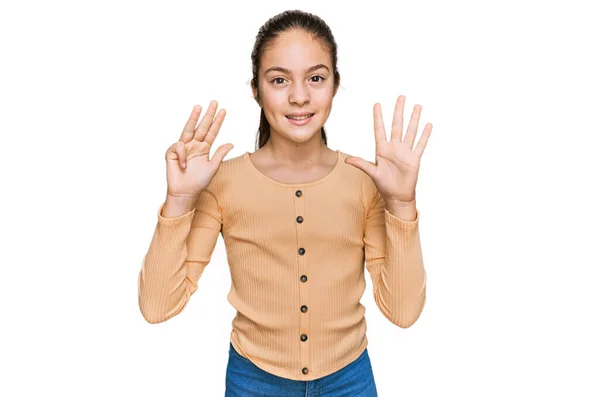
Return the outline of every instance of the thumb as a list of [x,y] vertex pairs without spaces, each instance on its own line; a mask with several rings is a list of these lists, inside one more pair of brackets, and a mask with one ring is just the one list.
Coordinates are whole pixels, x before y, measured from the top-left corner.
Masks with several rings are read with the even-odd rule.
[[369,162],[359,157],[352,156],[348,156],[345,161],[348,164],[352,165],[361,170],[371,177],[375,172],[376,166],[373,162]]
[[217,149],[213,155],[212,159],[210,160],[211,164],[215,167],[219,167],[224,158],[227,154],[234,146],[233,144],[225,144],[223,145],[222,145]]

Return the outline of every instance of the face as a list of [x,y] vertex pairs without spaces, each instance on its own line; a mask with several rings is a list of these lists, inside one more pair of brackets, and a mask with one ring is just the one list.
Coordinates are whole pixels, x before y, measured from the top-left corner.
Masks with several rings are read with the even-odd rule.
[[[321,129],[330,114],[333,98],[335,94],[334,79],[330,54],[319,41],[315,41],[306,33],[300,30],[290,30],[281,34],[263,54],[258,77],[260,96],[260,104],[271,127],[271,134],[278,134],[287,139],[297,142],[305,142],[311,139],[321,139]],[[306,120],[291,120],[287,117],[295,113],[308,113],[314,115]],[[256,99],[258,92],[253,87],[253,94]]]

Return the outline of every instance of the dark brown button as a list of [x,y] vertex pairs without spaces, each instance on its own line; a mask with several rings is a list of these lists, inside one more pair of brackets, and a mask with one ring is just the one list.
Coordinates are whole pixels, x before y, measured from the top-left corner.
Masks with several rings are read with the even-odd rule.
[[308,309],[309,308],[305,305],[301,306],[301,311],[304,313],[306,313]]
[[298,216],[296,219],[297,223],[301,223],[303,222],[303,218],[302,216]]
[[300,279],[302,281],[300,282],[305,282],[307,281],[307,277],[306,275],[302,275]]
[[308,336],[306,334],[302,334],[301,337],[301,341],[303,341],[303,342],[307,340],[308,338]]
[[304,255],[305,254],[305,250],[304,248],[300,248],[298,251],[298,252],[300,255]]
[[296,197],[300,197],[302,196],[302,192],[301,190],[297,190],[295,193]]
[[303,375],[304,374],[308,374],[309,371],[308,368],[304,367],[302,370]]

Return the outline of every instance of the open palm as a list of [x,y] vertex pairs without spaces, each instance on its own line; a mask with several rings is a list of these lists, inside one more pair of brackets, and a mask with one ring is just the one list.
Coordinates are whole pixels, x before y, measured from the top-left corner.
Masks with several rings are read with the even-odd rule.
[[180,140],[170,146],[165,154],[167,166],[167,183],[168,195],[180,197],[195,197],[208,186],[219,168],[226,154],[233,148],[233,144],[229,143],[220,146],[213,155],[212,159],[209,159],[210,150],[219,132],[226,114],[225,109],[221,109],[215,118],[218,102],[213,100],[209,106],[207,111],[198,126],[196,126],[202,109],[202,106],[195,106],[180,136]]
[[386,136],[380,104],[376,103],[373,108],[374,122],[374,130],[376,145],[376,163],[369,162],[359,157],[349,156],[345,162],[360,169],[371,177],[378,190],[385,200],[401,202],[409,202],[415,200],[416,186],[421,158],[432,130],[432,123],[427,123],[421,136],[415,148],[413,148],[422,107],[419,105],[415,105],[404,139],[403,138],[403,112],[406,99],[404,95],[400,95],[397,101],[394,113],[390,141]]

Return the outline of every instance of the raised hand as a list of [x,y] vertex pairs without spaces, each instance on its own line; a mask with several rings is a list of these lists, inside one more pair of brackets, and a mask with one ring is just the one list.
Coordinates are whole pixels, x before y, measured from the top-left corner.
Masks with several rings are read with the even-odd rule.
[[360,169],[371,177],[379,192],[386,202],[399,203],[408,203],[415,200],[416,186],[421,158],[432,129],[432,123],[427,123],[421,136],[413,151],[413,146],[417,132],[419,120],[422,108],[420,105],[415,105],[408,127],[406,135],[403,140],[403,111],[406,98],[402,94],[397,101],[394,113],[390,140],[387,140],[380,104],[376,103],[373,108],[374,120],[374,129],[376,144],[376,164],[358,157],[352,156],[347,157],[346,162]]
[[219,168],[221,163],[226,155],[234,146],[230,143],[222,145],[214,153],[213,158],[209,160],[210,149],[220,129],[226,113],[225,109],[221,109],[215,118],[218,103],[212,100],[207,111],[198,126],[196,127],[202,108],[201,106],[195,106],[184,128],[179,140],[169,147],[165,155],[167,166],[167,183],[168,187],[167,194],[173,197],[195,197],[208,186]]

